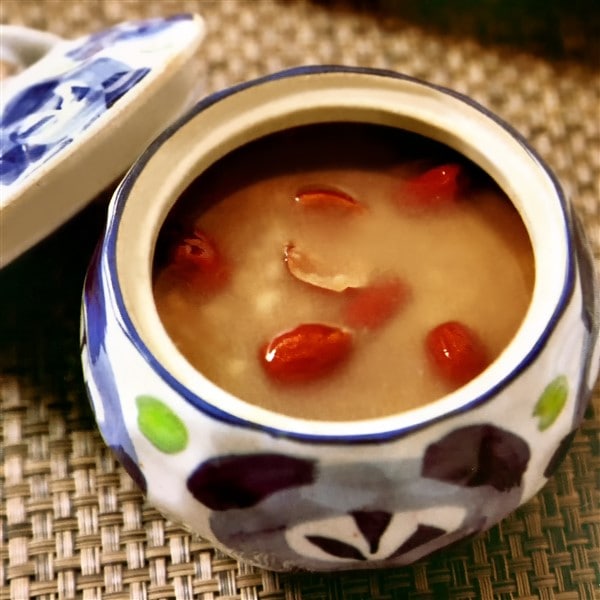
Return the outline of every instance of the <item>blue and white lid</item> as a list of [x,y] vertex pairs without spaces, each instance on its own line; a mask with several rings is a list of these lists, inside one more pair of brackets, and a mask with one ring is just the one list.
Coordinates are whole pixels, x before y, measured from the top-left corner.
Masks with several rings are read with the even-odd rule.
[[196,15],[180,14],[168,17],[126,22],[75,40],[64,40],[48,33],[15,26],[0,26],[0,57],[9,76],[0,81],[0,267],[9,263],[84,207],[92,198],[122,175],[151,140],[195,101],[201,92],[199,69],[196,53],[204,34],[204,21]]

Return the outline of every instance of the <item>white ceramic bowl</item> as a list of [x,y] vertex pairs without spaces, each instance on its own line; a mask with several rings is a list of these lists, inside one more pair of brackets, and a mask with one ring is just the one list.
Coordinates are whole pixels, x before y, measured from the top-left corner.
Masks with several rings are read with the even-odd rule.
[[[598,297],[592,260],[577,221],[553,175],[520,135],[477,103],[454,92],[390,72],[340,67],[307,67],[288,71],[232,88],[205,99],[157,139],[137,161],[114,194],[105,236],[87,276],[83,305],[83,364],[87,384],[102,434],[155,506],[235,556],[267,568],[329,570],[406,564],[458,540],[488,528],[535,494],[554,470],[580,422],[599,370]],[[258,408],[218,388],[188,363],[164,330],[152,298],[152,263],[157,235],[167,214],[187,185],[216,160],[250,140],[297,125],[333,121],[352,121],[383,124],[416,132],[455,148],[490,174],[515,204],[527,228],[534,248],[536,280],[531,305],[515,338],[487,370],[459,390],[421,408],[378,419],[344,422],[311,421],[293,418]]]

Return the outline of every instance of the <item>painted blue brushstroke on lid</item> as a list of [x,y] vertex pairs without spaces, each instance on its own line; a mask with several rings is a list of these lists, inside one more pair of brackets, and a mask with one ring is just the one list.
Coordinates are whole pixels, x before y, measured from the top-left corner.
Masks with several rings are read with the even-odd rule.
[[68,59],[68,67],[63,72],[32,83],[21,89],[9,99],[0,116],[0,186],[16,186],[39,167],[67,147],[84,131],[146,77],[153,68],[162,67],[162,42],[176,34],[173,30],[179,22],[192,20],[194,15],[185,14],[164,18],[126,22],[88,36],[80,42],[67,44],[61,59]]

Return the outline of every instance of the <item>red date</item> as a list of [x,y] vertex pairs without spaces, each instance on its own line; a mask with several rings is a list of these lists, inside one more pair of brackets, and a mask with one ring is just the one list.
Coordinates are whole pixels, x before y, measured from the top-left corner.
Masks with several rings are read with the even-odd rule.
[[464,324],[456,321],[450,321],[438,325],[427,334],[425,342],[427,355],[436,372],[446,381],[456,386],[461,386],[482,372],[488,365],[487,353],[485,347],[475,332]]
[[409,287],[397,277],[379,280],[366,287],[346,290],[347,302],[344,311],[344,321],[348,326],[359,329],[376,329],[382,326],[394,317],[402,308],[408,299],[409,295]]
[[297,204],[308,208],[312,208],[324,210],[333,209],[339,212],[358,213],[365,211],[365,206],[348,194],[340,190],[334,188],[316,187],[310,187],[302,189],[298,192],[294,199]]
[[212,239],[202,231],[195,229],[192,234],[184,237],[179,241],[174,243],[171,249],[168,269],[172,274],[185,281],[190,287],[215,290],[220,288],[228,281],[229,270],[225,260]]
[[404,182],[400,187],[398,194],[398,202],[400,206],[424,209],[440,207],[450,205],[457,201],[459,195],[464,186],[465,176],[461,165],[454,163],[449,163],[434,167]]
[[326,376],[339,367],[350,355],[353,345],[353,339],[351,333],[340,328],[318,323],[307,323],[278,335],[260,349],[260,360],[265,371],[270,378],[280,383],[297,383],[308,382]]

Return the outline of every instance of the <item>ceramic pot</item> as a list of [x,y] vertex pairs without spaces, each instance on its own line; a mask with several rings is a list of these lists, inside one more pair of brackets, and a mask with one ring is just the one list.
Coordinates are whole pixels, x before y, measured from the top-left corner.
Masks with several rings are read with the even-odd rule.
[[[268,569],[338,570],[403,565],[492,526],[531,497],[545,484],[565,453],[584,412],[599,370],[598,301],[592,258],[575,215],[551,171],[517,132],[477,103],[454,92],[394,73],[343,67],[305,67],[240,85],[206,98],[155,140],[124,177],[112,200],[106,231],[89,271],[83,296],[82,353],[85,378],[102,435],[155,507],[236,557]],[[521,215],[533,245],[536,277],[531,304],[518,332],[498,359],[464,387],[420,408],[376,419],[342,422],[301,420],[258,408],[222,390],[188,364],[165,331],[153,302],[152,267],[156,239],[167,214],[189,183],[221,157],[253,139],[294,126],[334,121],[372,123],[407,129],[450,146],[481,167],[501,186]]]

